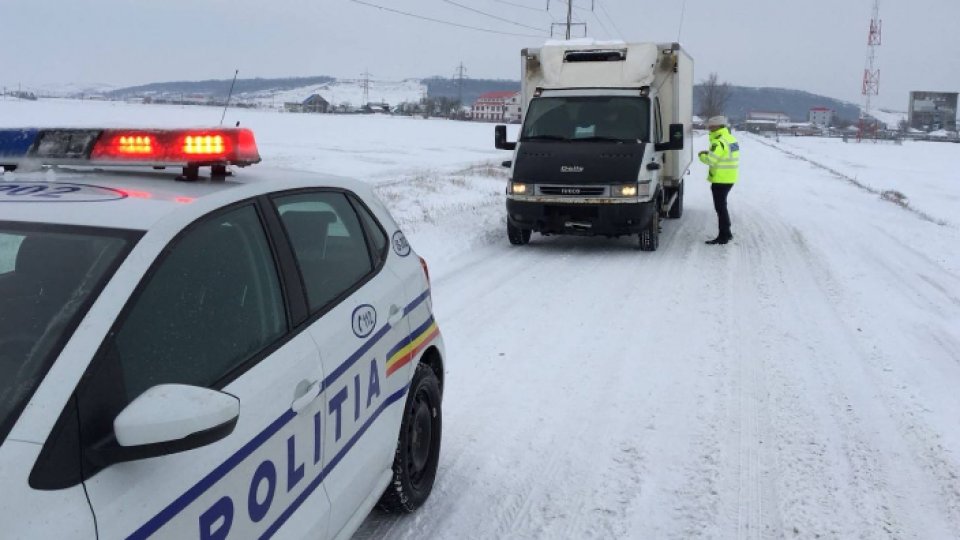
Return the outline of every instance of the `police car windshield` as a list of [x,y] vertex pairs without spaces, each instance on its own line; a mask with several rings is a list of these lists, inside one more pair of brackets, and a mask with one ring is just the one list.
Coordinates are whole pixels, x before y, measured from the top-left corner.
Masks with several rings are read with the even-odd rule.
[[585,141],[628,142],[649,141],[649,102],[647,98],[624,96],[567,96],[535,98],[531,101],[520,137],[520,141]]
[[0,444],[4,441],[20,413],[81,318],[132,243],[131,235],[123,231],[17,223],[0,221]]

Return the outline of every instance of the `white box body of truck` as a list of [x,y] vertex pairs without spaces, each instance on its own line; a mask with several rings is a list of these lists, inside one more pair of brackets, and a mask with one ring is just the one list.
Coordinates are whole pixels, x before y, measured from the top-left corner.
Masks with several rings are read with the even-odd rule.
[[679,218],[682,214],[683,180],[693,159],[692,136],[693,60],[678,44],[578,41],[549,42],[540,48],[521,51],[523,124],[517,143],[505,142],[505,128],[497,127],[497,148],[514,149],[510,184],[507,191],[508,236],[513,244],[526,244],[532,232],[607,236],[638,235],[638,248],[650,251],[657,248],[661,217]]

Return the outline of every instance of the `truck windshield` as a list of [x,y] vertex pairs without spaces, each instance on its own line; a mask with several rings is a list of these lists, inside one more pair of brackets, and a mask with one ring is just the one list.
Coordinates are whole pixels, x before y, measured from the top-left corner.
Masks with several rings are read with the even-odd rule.
[[520,136],[521,141],[543,140],[564,141],[606,141],[629,142],[649,141],[649,102],[647,98],[627,96],[571,96],[569,97],[542,97],[531,100]]
[[132,243],[131,233],[123,231],[17,223],[0,221],[0,445],[4,441],[31,396],[86,311]]

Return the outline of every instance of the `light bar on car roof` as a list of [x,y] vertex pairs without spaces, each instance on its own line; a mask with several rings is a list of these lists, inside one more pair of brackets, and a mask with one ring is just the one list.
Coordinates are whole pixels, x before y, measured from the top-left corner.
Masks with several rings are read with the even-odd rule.
[[224,171],[227,165],[247,166],[261,161],[252,130],[240,128],[181,129],[55,129],[0,129],[0,165],[5,169],[13,169],[25,163],[47,165],[183,167],[188,175],[195,176],[198,166],[211,166],[215,174]]

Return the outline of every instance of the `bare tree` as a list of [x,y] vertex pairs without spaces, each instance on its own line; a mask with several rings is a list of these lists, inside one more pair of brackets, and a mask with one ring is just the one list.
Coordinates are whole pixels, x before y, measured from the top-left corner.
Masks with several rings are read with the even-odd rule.
[[730,96],[730,85],[726,82],[719,82],[717,73],[711,73],[708,78],[702,81],[697,87],[700,105],[698,111],[698,115],[705,120],[711,117],[723,114]]

